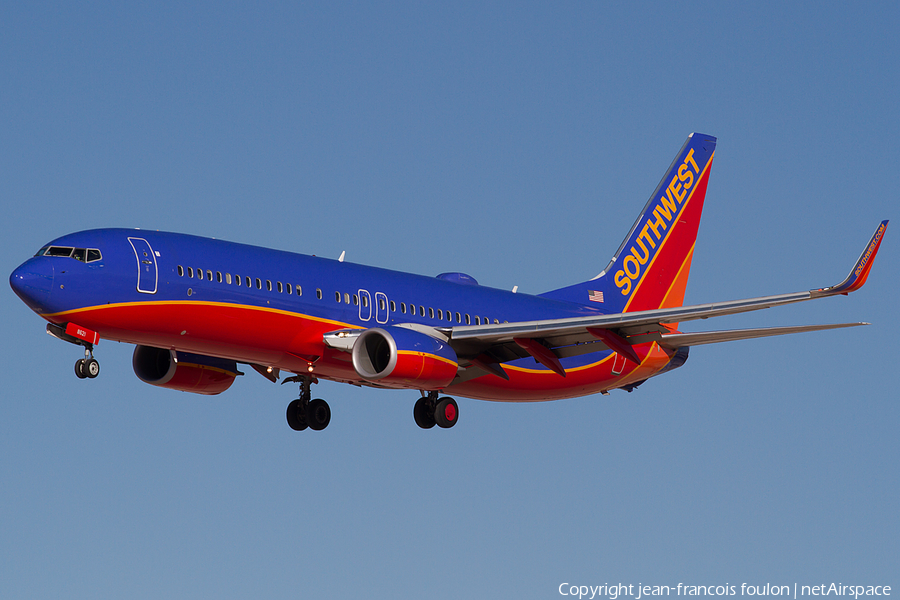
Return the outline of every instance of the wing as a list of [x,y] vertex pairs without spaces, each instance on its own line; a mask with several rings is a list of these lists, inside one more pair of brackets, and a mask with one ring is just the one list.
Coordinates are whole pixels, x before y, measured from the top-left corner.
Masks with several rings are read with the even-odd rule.
[[801,292],[725,302],[603,315],[510,323],[438,328],[462,360],[503,378],[502,363],[529,356],[565,377],[565,372],[558,359],[609,349],[616,351],[637,362],[637,357],[631,346],[654,341],[665,347],[672,348],[803,332],[857,326],[866,323],[855,323],[752,329],[696,333],[673,332],[666,324],[676,323],[753,311],[841,294],[845,295],[863,286],[889,221],[882,221],[846,279],[838,285]]

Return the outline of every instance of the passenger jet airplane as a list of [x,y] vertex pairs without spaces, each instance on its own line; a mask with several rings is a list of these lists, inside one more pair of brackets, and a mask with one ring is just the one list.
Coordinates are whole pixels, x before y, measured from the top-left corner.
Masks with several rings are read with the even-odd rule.
[[204,394],[225,392],[239,373],[237,364],[246,364],[275,383],[284,371],[291,375],[282,381],[300,384],[300,397],[289,403],[286,416],[290,428],[322,430],[330,423],[331,409],[323,399],[311,399],[311,385],[322,379],[380,388],[420,390],[412,415],[419,428],[452,427],[459,418],[458,403],[446,394],[493,401],[522,402],[553,400],[623,389],[630,392],[650,378],[684,365],[690,346],[860,325],[856,323],[685,333],[678,331],[679,323],[750,311],[851,292],[864,285],[889,221],[880,224],[848,277],[838,285],[809,291],[702,305],[682,306],[716,143],[715,137],[694,133],[688,138],[607,267],[593,279],[534,296],[481,286],[465,273],[445,273],[432,278],[315,257],[175,233],[122,229],[98,229],[69,234],[48,243],[10,275],[11,287],[32,310],[49,322],[46,330],[55,337],[84,347],[84,357],[74,365],[78,378],[96,378],[100,368],[92,353],[100,338],[134,344],[133,367],[138,379],[156,386]]

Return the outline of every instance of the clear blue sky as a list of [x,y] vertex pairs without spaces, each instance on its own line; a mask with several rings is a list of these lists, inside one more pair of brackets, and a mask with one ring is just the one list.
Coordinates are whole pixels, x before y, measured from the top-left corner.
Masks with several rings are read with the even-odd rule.
[[292,433],[283,416],[296,386],[275,386],[250,371],[224,395],[208,398],[145,386],[132,374],[130,346],[100,342],[101,377],[80,382],[72,371],[80,350],[55,340],[8,287],[0,296],[5,335],[0,430],[0,598],[466,598],[555,598],[560,584],[887,584],[900,593],[897,348],[900,128],[900,11],[895,3],[674,3],[669,7],[630,3],[335,3],[308,9],[301,3],[5,3],[0,12],[0,192],[3,206],[1,271],[7,275],[46,242],[69,231],[110,226],[173,230],[327,256],[425,274],[466,271],[487,285],[534,294],[588,278],[602,269],[688,134],[695,130],[719,137],[686,302],[698,303],[804,290],[840,282],[881,219],[894,218],[866,287],[855,295],[683,327],[687,330],[870,320],[870,327],[695,348],[685,366],[633,392],[522,406],[460,399],[461,422],[452,430],[419,431],[411,418],[415,392],[378,391],[323,382],[316,391],[332,405],[333,421],[324,433]]

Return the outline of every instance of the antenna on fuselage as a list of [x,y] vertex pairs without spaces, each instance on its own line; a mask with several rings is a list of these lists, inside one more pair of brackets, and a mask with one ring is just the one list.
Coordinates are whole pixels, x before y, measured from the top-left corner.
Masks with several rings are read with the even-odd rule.
[[346,251],[342,251],[342,252],[338,260],[340,261],[338,262],[343,262],[345,257]]

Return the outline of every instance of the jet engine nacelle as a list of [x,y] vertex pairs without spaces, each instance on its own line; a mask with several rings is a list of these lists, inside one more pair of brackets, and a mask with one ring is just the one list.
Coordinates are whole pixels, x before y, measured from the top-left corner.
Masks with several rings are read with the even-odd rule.
[[437,390],[448,386],[457,374],[458,360],[452,348],[442,341],[423,333],[401,327],[370,328],[359,335],[352,348],[352,362],[358,376],[386,387],[426,390]]
[[235,361],[159,348],[137,345],[133,354],[133,369],[138,378],[144,382],[156,386],[201,394],[212,395],[218,394],[228,389],[239,374]]

